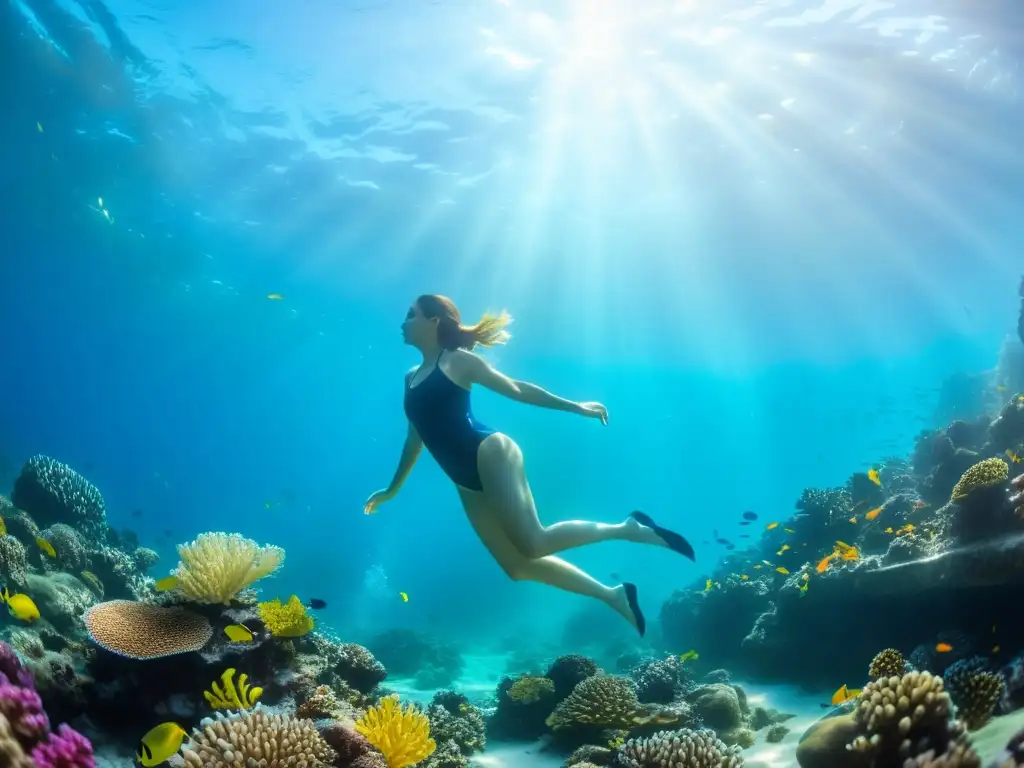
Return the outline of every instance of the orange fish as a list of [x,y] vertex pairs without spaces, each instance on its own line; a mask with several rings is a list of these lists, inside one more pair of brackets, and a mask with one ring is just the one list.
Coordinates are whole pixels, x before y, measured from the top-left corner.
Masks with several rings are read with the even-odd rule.
[[821,574],[825,572],[829,566],[832,560],[836,558],[837,553],[833,553],[825,557],[817,564],[816,569],[817,573]]
[[867,475],[870,481],[878,486],[881,486],[880,476],[878,470],[872,468],[868,470]]
[[949,643],[939,642],[935,647],[935,651],[942,653],[950,652],[953,648]]
[[871,510],[865,514],[865,518],[870,521],[874,520],[879,516],[882,511],[883,507],[881,506]]
[[858,551],[856,547],[852,547],[842,552],[842,560],[853,561],[859,559],[859,555]]

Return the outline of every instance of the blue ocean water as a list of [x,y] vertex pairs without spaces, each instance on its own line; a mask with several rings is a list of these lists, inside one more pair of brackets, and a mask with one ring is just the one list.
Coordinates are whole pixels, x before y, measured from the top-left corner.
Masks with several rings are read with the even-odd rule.
[[1013,333],[1018,309],[1022,13],[1016,2],[786,0],[755,2],[397,2],[220,3],[12,0],[2,5],[3,159],[0,445],[0,488],[8,489],[26,457],[43,452],[78,469],[103,491],[114,526],[131,528],[173,568],[174,546],[208,530],[234,531],[287,549],[287,565],[266,590],[328,600],[321,622],[354,636],[398,625],[482,646],[508,636],[557,637],[584,599],[507,579],[475,539],[446,477],[425,454],[398,498],[371,518],[360,512],[366,496],[389,482],[403,439],[402,374],[419,360],[401,341],[398,328],[413,297],[434,291],[454,297],[468,319],[503,306],[515,316],[512,342],[487,356],[500,370],[574,400],[600,400],[611,410],[610,426],[474,393],[476,415],[520,442],[543,522],[575,517],[614,521],[639,508],[684,532],[698,547],[698,563],[628,544],[602,544],[567,556],[600,579],[633,579],[650,616],[670,593],[706,573],[723,553],[713,535],[733,536],[741,510],[784,519],[804,487],[836,485],[885,456],[908,453],[919,430],[936,425],[940,386],[950,375],[994,368],[1003,338]]

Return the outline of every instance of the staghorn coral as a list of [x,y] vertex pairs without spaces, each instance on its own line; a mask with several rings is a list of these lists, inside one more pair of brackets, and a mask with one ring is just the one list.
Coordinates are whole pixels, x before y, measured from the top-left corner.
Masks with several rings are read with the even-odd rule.
[[305,606],[296,595],[291,595],[287,603],[283,603],[278,599],[259,603],[257,607],[260,618],[270,633],[276,637],[301,637],[309,633],[314,628],[314,620],[309,614]]
[[314,768],[331,764],[336,754],[316,731],[311,722],[286,715],[271,715],[261,708],[230,715],[216,714],[215,718],[206,718],[192,732],[190,739],[181,751],[185,766],[192,768],[284,768],[290,766]]
[[423,713],[411,705],[401,706],[397,695],[383,697],[377,706],[370,708],[356,723],[356,730],[384,755],[390,768],[407,768],[429,757],[436,750],[436,743],[430,736],[429,720]]
[[105,650],[133,659],[152,659],[200,650],[212,638],[213,628],[205,617],[179,606],[166,607],[148,603],[124,600],[116,600],[96,604],[85,613],[84,620],[90,639]]
[[872,660],[870,664],[868,673],[870,678],[889,677],[895,675],[902,675],[905,670],[906,662],[902,654],[897,649],[887,648],[878,653]]
[[862,732],[846,748],[863,754],[879,766],[901,765],[903,760],[934,753],[923,765],[934,765],[935,755],[942,756],[949,752],[952,758],[957,744],[962,743],[963,727],[958,722],[950,721],[951,705],[949,694],[944,690],[943,679],[928,672],[909,672],[901,676],[893,676],[869,682],[857,699],[854,720]]
[[15,483],[11,498],[14,506],[26,511],[37,524],[45,526],[55,523],[67,523],[91,538],[102,541],[107,530],[105,504],[99,489],[67,465],[39,453],[31,458],[23,466]]
[[617,752],[613,764],[621,768],[742,768],[743,760],[737,747],[728,747],[716,737],[713,731],[706,729],[696,730],[681,729],[673,731],[659,731],[649,738],[631,739],[621,746]]
[[560,702],[546,720],[546,725],[556,732],[581,726],[596,726],[604,728],[631,728],[637,724],[641,709],[634,684],[629,678],[610,675],[597,675],[585,679],[576,686],[566,699]]
[[965,472],[954,487],[951,496],[951,501],[960,501],[965,499],[976,490],[997,485],[1007,480],[1009,475],[1009,468],[1007,463],[999,458],[989,458],[976,463]]
[[25,547],[19,540],[10,535],[0,536],[0,576],[4,584],[21,589],[25,588],[28,572],[28,567]]
[[522,704],[529,704],[537,702],[544,698],[554,695],[555,691],[555,685],[549,678],[541,676],[534,676],[526,675],[514,681],[506,693],[509,699]]
[[211,532],[201,534],[191,543],[178,546],[178,553],[181,560],[174,572],[178,579],[178,588],[184,596],[197,602],[229,605],[239,592],[256,581],[270,575],[284,563],[285,551],[273,545],[261,546],[254,541],[237,534]]

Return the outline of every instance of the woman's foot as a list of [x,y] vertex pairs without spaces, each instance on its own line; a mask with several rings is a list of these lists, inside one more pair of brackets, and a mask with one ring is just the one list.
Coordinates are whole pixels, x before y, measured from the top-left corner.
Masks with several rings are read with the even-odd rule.
[[630,583],[624,583],[612,589],[612,597],[609,604],[637,630],[642,638],[645,634],[646,622],[638,602],[636,585]]
[[625,524],[632,535],[632,541],[666,547],[690,559],[695,561],[695,552],[687,540],[681,535],[669,529],[658,526],[649,515],[640,511],[634,511],[630,515]]

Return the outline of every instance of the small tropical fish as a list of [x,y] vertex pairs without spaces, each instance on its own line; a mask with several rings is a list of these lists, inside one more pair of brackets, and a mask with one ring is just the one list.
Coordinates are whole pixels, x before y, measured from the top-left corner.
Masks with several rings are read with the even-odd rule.
[[757,514],[752,511],[744,511],[742,514],[743,519],[748,521],[752,521],[757,519]]
[[1016,453],[1012,450],[1008,449],[1005,452],[1006,456],[1014,463],[1021,463],[1021,457]]
[[745,574],[741,574],[740,577],[741,580],[745,581],[749,580],[749,575]]
[[242,624],[232,624],[224,627],[224,633],[232,642],[245,643],[253,642],[254,636],[252,631]]
[[270,293],[265,297],[270,300],[283,300],[283,295],[279,293]]
[[859,559],[859,552],[855,546],[850,548],[842,551],[841,556],[843,560],[848,561],[855,561]]
[[56,552],[52,544],[45,538],[39,536],[35,537],[35,542],[41,551],[51,558],[56,558]]
[[680,661],[685,663],[686,661],[699,659],[699,653],[692,649],[684,653],[679,656]]
[[837,553],[834,552],[824,557],[817,565],[816,568],[817,573],[821,574],[825,572],[833,560],[837,557]]
[[408,593],[404,592],[398,592],[399,596],[403,602],[407,603],[409,599]]
[[850,518],[849,517],[848,522],[852,524],[856,524],[857,522],[857,518],[858,517],[854,516]]
[[178,584],[178,577],[172,574],[155,581],[155,589],[158,591],[167,591],[175,589]]
[[765,530],[772,530],[780,525],[779,524],[778,522],[772,522],[767,525]]
[[881,482],[878,470],[872,468],[868,470],[867,475],[869,480],[877,486],[881,486]]
[[784,567],[780,566],[775,569],[778,573],[779,573],[783,575],[789,575],[790,571]]
[[9,611],[11,615],[20,620],[30,623],[34,622],[40,618],[40,613],[36,605],[29,596],[21,593],[10,594],[5,585],[0,591],[0,602],[6,603]]
[[880,506],[869,511],[865,514],[865,518],[870,521],[874,520],[879,516],[883,509],[884,508]]
[[896,535],[910,534],[916,529],[914,525],[908,523],[900,529],[896,531]]
[[175,722],[167,722],[159,725],[150,730],[141,738],[136,756],[139,763],[147,768],[160,765],[165,762],[179,751],[183,741],[187,735],[186,731]]
[[756,564],[751,567],[756,570],[761,569],[763,566],[760,564]]
[[1006,391],[1007,387],[1004,385],[997,385],[995,390],[1002,392],[1002,391]]
[[784,544],[780,549],[777,554],[780,554],[790,549],[790,545],[786,544]]
[[894,529],[890,526],[885,529],[884,532],[887,533],[891,534],[895,533]]
[[105,589],[100,579],[92,572],[87,570],[83,570],[80,575],[98,594],[102,598],[105,592]]
[[709,579],[706,579],[704,592],[706,593],[710,591],[712,589],[713,585],[712,579],[708,578]]
[[794,534],[795,532],[796,531],[790,528],[784,528],[783,530],[788,534]]
[[765,565],[771,567],[772,565],[773,564],[766,560],[762,560],[761,562]]
[[309,602],[309,608],[314,610],[318,610],[323,609],[327,607],[327,602],[321,599],[317,598],[312,598]]
[[844,684],[832,695],[831,703],[836,706],[852,700],[858,697],[862,691],[859,689],[850,689]]
[[953,647],[949,644],[944,642],[939,642],[935,647],[935,651],[940,653],[944,653],[952,651]]

